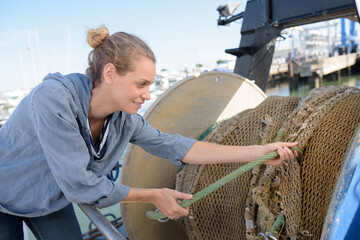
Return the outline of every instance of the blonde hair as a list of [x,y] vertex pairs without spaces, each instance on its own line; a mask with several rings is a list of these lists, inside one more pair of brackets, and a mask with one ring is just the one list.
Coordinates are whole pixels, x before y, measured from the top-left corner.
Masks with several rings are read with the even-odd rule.
[[136,36],[125,32],[119,32],[109,35],[108,29],[102,24],[98,29],[88,29],[86,41],[93,49],[89,54],[88,59],[89,66],[86,71],[86,74],[90,76],[95,87],[101,83],[102,79],[102,72],[105,65],[109,63],[113,64],[119,74],[123,75],[130,71],[134,71],[133,60],[140,56],[146,57],[155,63],[156,61],[154,54],[148,45],[142,40]]

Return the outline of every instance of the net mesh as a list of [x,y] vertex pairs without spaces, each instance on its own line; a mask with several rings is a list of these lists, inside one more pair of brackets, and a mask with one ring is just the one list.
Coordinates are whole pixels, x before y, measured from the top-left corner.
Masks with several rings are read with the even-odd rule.
[[[265,144],[274,141],[279,129],[283,129],[283,141],[298,141],[304,156],[301,163],[296,160],[287,162],[278,167],[260,166],[242,175],[191,206],[189,216],[181,219],[181,223],[184,227],[189,239],[260,239],[257,233],[269,231],[279,214],[284,215],[286,224],[277,236],[281,239],[306,239],[311,236],[311,239],[319,239],[331,194],[339,174],[341,165],[349,142],[360,120],[360,89],[348,87],[326,87],[313,90],[306,98],[270,96],[255,108],[242,112],[228,120],[221,122],[215,130],[208,135],[204,141],[214,142],[225,145],[242,145]],[[188,165],[178,174],[176,185],[177,190],[194,194],[212,183],[243,165],[242,163],[233,163],[229,164],[197,165]]]

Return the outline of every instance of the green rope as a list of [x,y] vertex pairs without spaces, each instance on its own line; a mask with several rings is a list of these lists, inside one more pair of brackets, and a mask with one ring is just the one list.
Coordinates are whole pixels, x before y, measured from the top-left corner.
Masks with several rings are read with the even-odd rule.
[[200,141],[201,141],[211,132],[219,125],[220,121],[219,121],[215,123],[210,126],[201,134],[197,140]]
[[269,232],[273,235],[277,235],[280,231],[285,222],[284,217],[282,214],[278,214],[278,215],[275,222],[272,227],[271,227]]
[[[222,186],[241,175],[246,172],[259,165],[271,159],[279,157],[279,154],[275,151],[274,151],[263,156],[242,166],[219,180],[193,195],[193,197],[192,198],[188,200],[184,200],[180,205],[185,208],[213,192],[218,189]],[[151,219],[163,219],[167,217],[162,213],[160,212],[155,213],[154,211],[148,211],[146,214],[147,217]],[[302,154],[300,150],[296,147],[290,149],[293,151],[297,151],[299,156],[300,159],[302,155]]]

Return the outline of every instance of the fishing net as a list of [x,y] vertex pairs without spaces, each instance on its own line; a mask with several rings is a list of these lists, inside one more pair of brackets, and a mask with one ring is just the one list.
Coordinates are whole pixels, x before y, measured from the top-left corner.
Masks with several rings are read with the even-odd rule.
[[[242,112],[228,120],[221,122],[215,130],[208,135],[204,141],[214,142],[225,145],[243,145],[264,144],[278,140],[285,141],[299,141],[298,147],[303,153],[303,160],[288,161],[277,167],[262,165],[244,174],[190,206],[190,215],[181,220],[189,239],[263,239],[257,234],[269,231],[279,215],[285,217],[285,224],[276,236],[280,239],[319,239],[333,189],[340,172],[341,165],[348,145],[354,132],[360,121],[360,89],[348,87],[324,87],[313,90],[306,98],[270,96],[255,108]],[[196,165],[188,165],[178,174],[176,186],[177,190],[194,194],[243,165],[242,163],[232,163],[230,164]],[[282,139],[275,139],[280,129]]]

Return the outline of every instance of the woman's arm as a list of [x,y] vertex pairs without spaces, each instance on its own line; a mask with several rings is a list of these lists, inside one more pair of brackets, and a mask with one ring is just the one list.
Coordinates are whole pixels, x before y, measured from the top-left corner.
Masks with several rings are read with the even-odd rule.
[[177,199],[181,199],[188,200],[193,196],[191,194],[183,193],[173,190],[165,188],[161,189],[150,189],[134,188],[130,188],[129,194],[127,196],[121,203],[132,202],[142,202],[151,203],[155,205],[161,212],[171,219],[178,218],[189,214],[189,207],[185,208],[181,207],[177,201]]
[[272,143],[264,145],[238,146],[229,146],[212,143],[197,141],[192,147],[189,151],[184,157],[182,162],[186,163],[195,164],[211,164],[220,163],[243,162],[249,162],[258,158],[270,152],[277,151],[280,156],[279,158],[273,159],[266,162],[266,164],[274,166],[278,165],[287,160],[293,159],[297,157],[298,155],[296,151],[292,152],[288,147],[295,147],[298,143],[282,142]]
[[[251,161],[268,153],[277,150],[280,156],[279,158],[270,160],[265,163],[275,166],[281,164],[283,161],[292,159],[298,156],[296,151],[292,152],[288,147],[295,147],[298,143],[288,143],[280,142],[263,145],[243,146],[228,146],[204,142],[196,142],[185,156],[182,161],[186,163],[199,164],[210,164],[236,162],[246,162]],[[182,199],[186,200],[191,198],[192,194],[183,193],[173,190],[165,188],[161,189],[151,189],[131,188],[129,193],[127,196],[122,202],[145,202],[154,204],[160,211],[171,219],[178,218],[189,214],[189,208],[184,208],[179,205],[177,201],[178,199]]]

